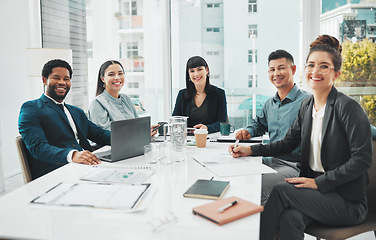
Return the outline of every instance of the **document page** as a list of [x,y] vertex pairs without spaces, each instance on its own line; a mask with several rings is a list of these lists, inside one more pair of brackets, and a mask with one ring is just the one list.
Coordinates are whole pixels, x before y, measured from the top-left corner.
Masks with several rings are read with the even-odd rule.
[[155,171],[151,169],[143,169],[121,168],[93,168],[86,174],[80,178],[82,180],[102,182],[120,183],[135,184],[140,184],[146,181]]
[[247,175],[260,174],[272,173],[276,173],[275,170],[263,164],[262,163],[262,157],[244,157],[234,158],[226,151],[217,151],[219,150],[211,151],[207,151],[207,148],[206,151],[203,151],[198,154],[194,155],[193,157],[198,163],[207,168],[212,172],[219,177],[226,177]]
[[69,206],[92,207],[99,208],[122,209],[132,209],[146,193],[150,185],[150,184],[137,185],[119,184],[88,183],[87,183],[60,183],[44,194],[31,201],[32,204],[43,204],[53,206]]

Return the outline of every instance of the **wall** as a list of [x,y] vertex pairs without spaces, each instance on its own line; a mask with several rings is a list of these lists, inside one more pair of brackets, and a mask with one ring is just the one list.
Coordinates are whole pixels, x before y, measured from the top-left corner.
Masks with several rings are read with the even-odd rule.
[[38,6],[37,1],[33,0],[13,0],[11,1],[1,1],[0,6],[0,30],[1,34],[0,43],[0,63],[2,67],[2,75],[0,79],[1,88],[0,101],[0,115],[2,148],[3,150],[2,158],[5,177],[11,176],[20,172],[20,168],[18,155],[15,144],[15,139],[18,134],[18,116],[20,108],[23,102],[34,97],[32,95],[33,83],[31,79],[26,77],[26,54],[25,49],[31,47],[40,47],[33,44],[32,37],[36,36],[30,26],[35,23],[34,18],[29,17],[35,10],[34,6]]

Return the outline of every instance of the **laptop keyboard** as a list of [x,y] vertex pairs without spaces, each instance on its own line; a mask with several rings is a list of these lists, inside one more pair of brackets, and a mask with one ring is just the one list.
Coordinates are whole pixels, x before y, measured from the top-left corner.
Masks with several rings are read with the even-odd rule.
[[111,159],[111,154],[107,155],[101,156],[101,158]]

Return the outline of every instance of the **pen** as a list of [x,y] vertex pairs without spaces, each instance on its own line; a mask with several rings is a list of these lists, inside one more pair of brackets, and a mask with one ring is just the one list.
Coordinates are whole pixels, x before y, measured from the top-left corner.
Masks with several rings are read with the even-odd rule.
[[218,209],[218,212],[223,212],[227,209],[237,204],[238,201],[236,200],[232,202],[227,204],[224,206]]
[[[239,139],[235,141],[235,145],[234,145],[233,149],[237,147],[239,143]],[[230,153],[233,154],[233,151]]]
[[212,176],[212,179],[211,177],[210,181],[213,180],[214,176]]
[[156,131],[157,130],[165,124],[162,124],[158,126],[151,131]]

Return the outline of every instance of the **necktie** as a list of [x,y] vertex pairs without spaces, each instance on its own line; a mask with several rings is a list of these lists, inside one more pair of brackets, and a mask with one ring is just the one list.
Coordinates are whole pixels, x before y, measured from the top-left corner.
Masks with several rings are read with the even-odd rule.
[[[77,139],[81,147],[86,150],[90,150],[91,151],[92,149],[90,145],[86,139],[83,135],[79,128],[76,127],[77,135],[78,139]],[[59,103],[57,104],[59,107],[64,113],[65,115],[64,106],[62,103]],[[73,131],[75,133],[71,124],[76,124],[73,122],[71,123],[69,120],[69,124],[70,124]]]
[[64,108],[63,104],[60,103],[56,104],[58,105],[60,109],[64,112]]

